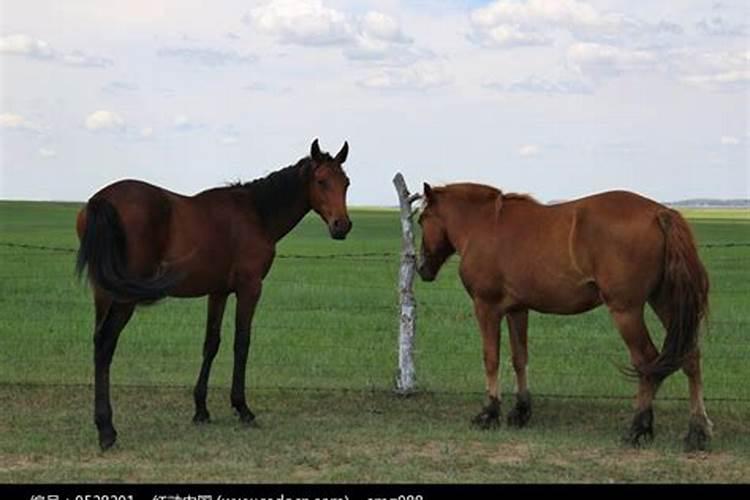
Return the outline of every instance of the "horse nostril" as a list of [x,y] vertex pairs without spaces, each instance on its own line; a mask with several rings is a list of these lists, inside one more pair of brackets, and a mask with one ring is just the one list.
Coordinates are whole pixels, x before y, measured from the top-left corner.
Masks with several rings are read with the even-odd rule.
[[350,223],[349,223],[344,219],[335,219],[333,222],[333,229],[337,230],[338,231],[342,231],[347,229],[350,227]]

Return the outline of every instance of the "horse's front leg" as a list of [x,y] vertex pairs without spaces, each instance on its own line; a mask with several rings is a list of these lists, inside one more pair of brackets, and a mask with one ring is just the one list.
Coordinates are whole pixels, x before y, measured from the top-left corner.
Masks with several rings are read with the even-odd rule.
[[528,356],[527,342],[528,314],[527,309],[508,314],[509,337],[512,356],[512,361],[516,377],[517,391],[515,405],[508,415],[507,420],[509,425],[519,428],[525,426],[531,417],[531,398],[528,386],[527,372]]
[[500,396],[498,390],[500,323],[502,316],[502,310],[495,304],[485,302],[480,299],[474,299],[475,312],[483,342],[483,354],[488,402],[481,412],[473,418],[472,423],[479,428],[487,429],[499,426],[500,410]]
[[252,318],[258,301],[260,298],[262,285],[259,278],[247,282],[244,286],[238,288],[236,294],[237,298],[236,317],[236,327],[234,343],[234,366],[231,393],[231,404],[237,413],[241,422],[249,424],[254,422],[255,416],[247,405],[245,393],[246,368],[249,350]]

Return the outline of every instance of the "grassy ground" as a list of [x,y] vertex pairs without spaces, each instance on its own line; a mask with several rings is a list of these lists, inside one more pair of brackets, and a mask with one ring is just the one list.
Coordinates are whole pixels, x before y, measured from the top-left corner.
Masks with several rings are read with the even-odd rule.
[[686,420],[684,402],[661,402],[657,407],[657,439],[648,449],[635,450],[620,445],[617,438],[631,416],[626,401],[538,398],[531,427],[520,431],[504,428],[490,432],[470,429],[467,418],[479,409],[476,396],[457,394],[423,394],[403,400],[387,392],[267,390],[257,391],[252,399],[262,427],[249,429],[238,424],[229,410],[224,390],[209,398],[214,412],[214,423],[198,427],[191,423],[190,392],[187,388],[148,388],[118,387],[114,392],[122,441],[109,453],[99,453],[93,445],[94,433],[89,423],[91,391],[89,387],[49,386],[2,386],[0,396],[6,414],[0,425],[0,482],[384,482],[746,482],[750,468],[747,408],[727,403],[711,405],[717,429],[713,453],[685,455],[678,444]]
[[[717,214],[690,213],[712,281],[710,334],[704,338],[706,396],[716,431],[713,454],[689,456],[681,454],[679,438],[687,426],[686,381],[679,373],[666,381],[656,406],[657,441],[647,450],[634,451],[619,447],[618,438],[629,422],[633,386],[619,375],[614,365],[627,363],[627,352],[603,309],[575,317],[532,316],[530,326],[530,376],[536,406],[531,428],[518,432],[507,429],[486,433],[469,429],[468,420],[479,409],[483,379],[480,344],[470,304],[457,279],[455,262],[449,264],[435,284],[417,284],[418,308],[417,369],[422,395],[400,400],[390,394],[396,364],[397,300],[395,287],[399,233],[396,212],[352,211],[355,229],[345,243],[330,241],[317,217],[309,217],[279,246],[280,255],[377,254],[366,258],[341,257],[333,259],[278,258],[267,281],[254,325],[249,370],[249,400],[263,427],[259,429],[241,429],[228,410],[228,386],[231,373],[232,307],[224,321],[224,344],[215,363],[209,400],[215,424],[193,428],[190,389],[199,369],[205,306],[204,300],[172,300],[140,310],[124,332],[113,366],[115,422],[120,432],[120,445],[112,454],[99,454],[91,418],[91,335],[93,319],[90,293],[72,278],[72,252],[0,246],[0,481],[491,481],[746,481],[750,474],[750,378],[747,299],[750,295],[750,246],[722,246],[731,243],[750,243],[750,222],[745,211]],[[0,202],[0,242],[75,248],[75,204]],[[505,345],[501,384],[507,395],[514,387]],[[651,315],[652,334],[660,344],[663,332]]]

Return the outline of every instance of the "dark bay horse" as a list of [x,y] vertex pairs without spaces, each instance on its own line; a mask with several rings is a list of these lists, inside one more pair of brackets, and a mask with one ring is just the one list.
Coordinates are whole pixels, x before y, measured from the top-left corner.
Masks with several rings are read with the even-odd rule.
[[95,366],[95,418],[101,449],[107,449],[115,443],[117,433],[113,426],[109,390],[110,365],[120,333],[131,317],[137,304],[153,302],[165,297],[195,297],[208,295],[208,312],[202,364],[194,392],[196,423],[209,421],[206,399],[209,373],[220,342],[220,329],[228,294],[235,294],[237,300],[231,404],[242,422],[252,423],[255,417],[246,403],[245,378],[253,313],[261,294],[262,282],[273,262],[276,244],[312,209],[322,217],[334,239],[344,239],[352,226],[347,212],[346,197],[349,180],[342,168],[348,153],[347,142],[335,157],[321,151],[315,139],[309,156],[288,167],[252,182],[207,190],[193,196],[183,196],[143,182],[127,179],[107,186],[95,194],[78,214],[77,231],[80,241],[77,262],[79,276],[87,267],[95,304],[94,362]]
[[[433,281],[444,262],[455,252],[461,256],[459,275],[472,300],[482,336],[488,403],[473,422],[484,429],[499,424],[500,404],[498,388],[500,320],[507,316],[512,357],[517,383],[516,404],[507,417],[509,425],[524,426],[531,416],[531,401],[526,378],[528,310],[556,314],[577,314],[605,304],[629,351],[634,375],[638,377],[637,410],[625,440],[635,446],[653,438],[653,399],[662,380],[681,367],[688,377],[691,402],[691,414],[685,449],[705,449],[710,440],[712,426],[704,408],[698,331],[707,309],[709,283],[688,224],[678,212],[633,193],[621,191],[603,193],[547,207],[524,195],[507,194],[488,186],[466,183],[433,188],[424,184],[424,207],[419,220],[423,232],[418,271],[424,281]],[[661,354],[654,345],[644,322],[644,305],[649,302],[667,331]]]

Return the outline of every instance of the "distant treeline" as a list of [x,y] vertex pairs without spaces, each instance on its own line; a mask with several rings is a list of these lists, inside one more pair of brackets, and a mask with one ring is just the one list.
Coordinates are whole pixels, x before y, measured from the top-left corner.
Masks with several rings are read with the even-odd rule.
[[[678,207],[701,208],[750,208],[750,199],[711,199],[697,198],[663,203],[668,206]],[[551,205],[567,202],[567,200],[560,199],[556,200],[551,200],[546,204]]]
[[683,207],[706,207],[729,208],[750,208],[750,199],[708,199],[699,198],[695,199],[689,199],[665,203],[670,206]]

